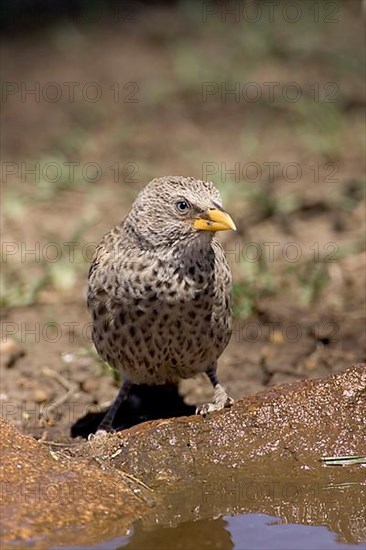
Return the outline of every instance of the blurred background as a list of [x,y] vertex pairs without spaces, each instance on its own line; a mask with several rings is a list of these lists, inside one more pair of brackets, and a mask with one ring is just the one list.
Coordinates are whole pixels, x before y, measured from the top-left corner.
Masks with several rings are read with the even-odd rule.
[[[234,276],[234,330],[231,342],[221,360],[221,379],[234,398],[259,391],[269,385],[335,373],[364,359],[365,266],[364,137],[364,10],[362,1],[228,2],[50,2],[29,0],[2,3],[2,192],[3,234],[1,288],[2,312],[2,414],[37,437],[66,440],[72,424],[90,410],[99,410],[114,397],[118,383],[112,372],[97,359],[90,338],[90,322],[85,302],[87,274],[94,247],[104,233],[123,218],[139,190],[155,176],[183,174],[212,180],[221,191],[224,204],[236,222],[239,231],[221,236]],[[180,390],[189,404],[204,401],[212,392],[205,378],[183,382]]]

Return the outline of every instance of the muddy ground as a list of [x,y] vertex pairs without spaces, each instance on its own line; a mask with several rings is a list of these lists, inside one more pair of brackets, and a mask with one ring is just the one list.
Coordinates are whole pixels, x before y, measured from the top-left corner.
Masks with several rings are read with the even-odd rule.
[[[14,426],[2,419],[0,482],[2,486],[2,537],[8,548],[59,548],[64,544],[85,548],[99,541],[101,547],[121,548],[129,540],[128,548],[195,548],[198,540],[202,548],[232,548],[233,544],[225,527],[227,514],[267,514],[273,521],[279,516],[284,524],[297,523],[322,526],[337,534],[337,541],[362,545],[365,538],[366,518],[364,513],[365,491],[365,450],[366,364],[358,364],[337,375],[277,386],[255,396],[242,398],[231,409],[204,417],[194,416],[150,422],[76,446],[62,447],[21,434]],[[348,548],[337,544],[334,548]]]
[[[87,272],[93,248],[102,235],[124,216],[140,187],[158,175],[183,174],[212,179],[221,190],[225,206],[237,223],[238,231],[222,237],[234,275],[234,330],[232,340],[222,357],[219,371],[222,382],[234,398],[254,393],[270,385],[336,373],[365,358],[364,135],[363,35],[359,1],[340,4],[336,22],[314,22],[314,15],[304,7],[301,19],[291,25],[280,16],[271,24],[264,15],[256,24],[221,20],[219,14],[203,21],[201,13],[188,4],[167,8],[140,8],[135,21],[119,20],[107,13],[94,25],[82,17],[33,31],[6,36],[2,53],[3,72],[10,87],[3,106],[3,171],[2,328],[1,402],[3,417],[36,437],[65,444],[91,431],[117,390],[118,382],[112,372],[98,360],[90,340],[90,322],[85,303]],[[192,412],[191,405],[206,400],[212,392],[204,377],[183,382],[180,388],[186,406],[170,388],[161,394],[138,389],[120,418],[123,426],[153,417]],[[261,95],[255,101],[245,85],[252,82]],[[236,90],[236,97],[222,93],[225,83]],[[73,101],[68,93],[70,82],[76,82]],[[277,83],[271,98],[268,83]],[[33,85],[35,94],[26,94]],[[299,98],[293,101],[295,87]]]

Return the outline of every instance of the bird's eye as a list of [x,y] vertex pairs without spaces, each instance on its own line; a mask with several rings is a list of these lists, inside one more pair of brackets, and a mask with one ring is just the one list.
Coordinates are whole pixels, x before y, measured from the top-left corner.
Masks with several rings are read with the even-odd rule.
[[176,207],[179,213],[183,214],[187,213],[190,208],[190,204],[186,201],[184,200],[180,200],[176,202]]

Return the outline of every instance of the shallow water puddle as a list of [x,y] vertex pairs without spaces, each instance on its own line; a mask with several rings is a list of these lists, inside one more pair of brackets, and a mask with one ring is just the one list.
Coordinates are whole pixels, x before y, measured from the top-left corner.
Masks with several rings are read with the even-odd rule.
[[337,535],[324,526],[313,526],[293,524],[283,524],[281,519],[263,514],[244,514],[232,517],[226,515],[221,518],[185,523],[173,528],[158,527],[147,531],[139,524],[130,530],[130,534],[93,546],[63,547],[63,550],[116,550],[120,549],[129,550],[194,550],[198,549],[243,550],[340,550],[365,549],[365,543],[349,544],[340,542]]
[[[136,521],[126,535],[95,545],[61,547],[65,550],[190,550],[200,549],[235,550],[338,550],[366,549],[366,499],[365,468],[343,469],[319,471],[316,477],[297,479],[257,479],[236,473],[212,476],[187,486],[184,491],[171,491],[149,517]],[[53,550],[61,548],[54,546]]]

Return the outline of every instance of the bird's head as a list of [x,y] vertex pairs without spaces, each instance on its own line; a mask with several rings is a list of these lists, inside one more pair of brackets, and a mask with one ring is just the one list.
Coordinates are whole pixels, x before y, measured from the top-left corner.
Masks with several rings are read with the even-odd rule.
[[132,207],[131,211],[126,220],[128,224],[139,237],[153,246],[166,245],[181,242],[185,242],[201,238],[210,240],[213,234],[218,231],[231,230],[236,230],[234,222],[227,212],[223,208],[219,191],[209,182],[202,181],[191,177],[173,176],[154,179],[140,192]]

